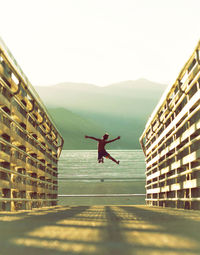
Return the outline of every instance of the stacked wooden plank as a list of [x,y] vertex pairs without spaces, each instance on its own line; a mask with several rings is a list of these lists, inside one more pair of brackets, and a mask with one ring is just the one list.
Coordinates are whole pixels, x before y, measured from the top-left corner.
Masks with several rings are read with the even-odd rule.
[[0,210],[11,210],[29,209],[46,206],[52,206],[57,204],[57,195],[58,185],[57,181],[58,173],[57,163],[63,146],[63,139],[52,120],[38,95],[2,40],[0,40]]
[[173,85],[168,87],[147,123],[144,132],[140,138],[140,142],[146,157],[146,201],[147,205],[190,209],[200,209],[200,41],[191,56],[181,71],[178,77]]

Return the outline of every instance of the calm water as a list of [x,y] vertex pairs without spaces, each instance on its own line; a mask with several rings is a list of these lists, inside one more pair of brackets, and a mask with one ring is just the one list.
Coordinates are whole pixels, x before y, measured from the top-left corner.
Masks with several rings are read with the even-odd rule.
[[109,153],[115,158],[120,161],[119,166],[109,159],[105,159],[104,164],[99,164],[97,161],[97,150],[64,150],[61,155],[59,162],[59,178],[76,179],[86,181],[86,180],[91,181],[90,179],[94,178],[105,179],[112,179],[112,178],[120,180],[120,178],[130,180],[130,179],[145,178],[145,165],[144,156],[142,150],[109,150]]

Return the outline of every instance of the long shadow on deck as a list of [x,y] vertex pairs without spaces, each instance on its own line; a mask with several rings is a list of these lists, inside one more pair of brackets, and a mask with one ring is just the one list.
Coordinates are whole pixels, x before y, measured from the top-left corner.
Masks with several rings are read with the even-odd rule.
[[142,250],[147,251],[142,254],[164,254],[168,255],[185,254],[200,255],[200,211],[193,211],[176,209],[168,208],[157,208],[142,206],[121,206],[120,208],[126,213],[135,217],[139,222],[136,232],[141,233],[138,235],[133,235],[137,238],[132,242],[143,244]]
[[142,206],[78,206],[76,207],[57,207],[53,209],[43,209],[30,212],[16,213],[0,213],[0,255],[9,255],[13,254],[18,255],[47,255],[61,255],[68,254],[74,255],[79,254],[84,255],[89,254],[100,255],[129,255],[133,254],[142,255],[152,255],[156,254],[169,255],[179,255],[186,254],[196,255],[200,254],[200,236],[199,232],[200,226],[200,212],[153,208]]
[[0,213],[0,255],[33,255],[38,254],[36,255],[67,254],[63,252],[60,252],[57,246],[55,248],[51,244],[51,240],[47,240],[46,243],[41,244],[42,238],[36,238],[31,240],[29,235],[32,231],[46,227],[56,226],[56,221],[68,218],[72,218],[84,211],[90,207],[84,206],[77,206],[75,207],[58,207],[54,209],[46,208],[48,209],[35,210],[27,212],[17,213]]

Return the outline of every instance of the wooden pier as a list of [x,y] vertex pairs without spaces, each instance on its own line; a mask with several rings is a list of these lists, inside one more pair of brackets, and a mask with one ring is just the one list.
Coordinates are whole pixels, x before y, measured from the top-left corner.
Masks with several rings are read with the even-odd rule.
[[0,210],[10,211],[23,209],[29,209],[47,206],[52,206],[57,204],[57,192],[58,188],[57,179],[58,173],[57,164],[63,145],[63,139],[60,134],[39,97],[31,84],[2,40],[0,38]]
[[169,208],[159,208],[144,206],[88,206],[58,207],[50,208],[35,209],[31,211],[15,212],[0,212],[0,254],[5,255],[23,255],[27,254],[32,255],[63,255],[67,254],[72,255],[166,255],[199,255],[200,247],[200,211],[192,211]]
[[147,123],[144,131],[140,139],[140,142],[145,154],[146,160],[146,201],[147,205],[192,209],[200,209],[200,41],[191,56],[179,74],[174,84],[169,86],[162,97]]
[[[0,255],[21,255],[25,254],[58,255],[68,254],[73,255],[109,255],[113,254],[120,255],[199,255],[200,247],[200,211],[190,211],[164,207],[172,207],[188,209],[200,209],[200,42],[179,75],[175,83],[169,87],[150,118],[142,135],[140,141],[146,157],[146,198],[147,206],[142,205],[132,206],[126,205],[77,206],[57,206],[58,174],[57,164],[63,145],[63,139],[56,127],[39,97],[9,51],[4,43],[0,39],[0,212]],[[83,194],[71,195],[67,194],[67,198],[72,197],[127,197],[141,196],[145,194]],[[151,207],[152,205],[161,207]]]

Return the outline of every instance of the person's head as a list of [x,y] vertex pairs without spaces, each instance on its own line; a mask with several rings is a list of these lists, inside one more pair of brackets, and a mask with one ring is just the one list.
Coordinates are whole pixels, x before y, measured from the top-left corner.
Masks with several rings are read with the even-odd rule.
[[106,133],[103,135],[103,139],[106,140],[108,139],[109,135],[110,134]]

